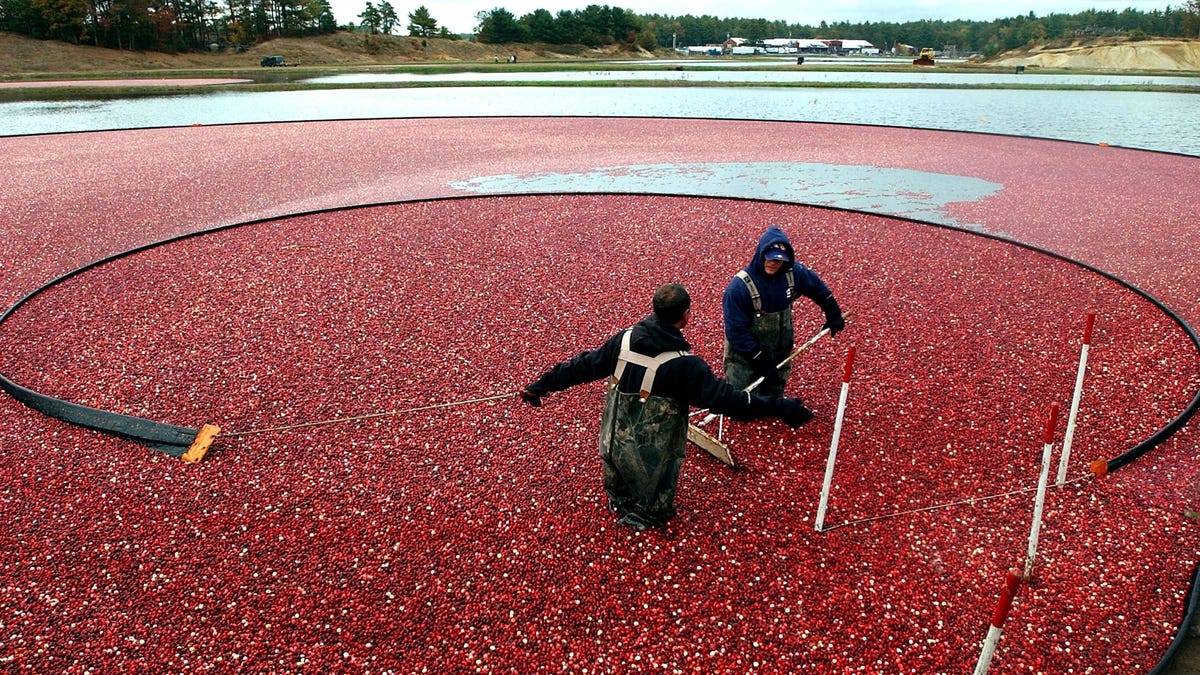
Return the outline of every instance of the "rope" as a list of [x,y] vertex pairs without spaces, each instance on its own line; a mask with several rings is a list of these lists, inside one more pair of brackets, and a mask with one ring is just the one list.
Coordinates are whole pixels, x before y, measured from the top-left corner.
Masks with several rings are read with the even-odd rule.
[[301,428],[321,426],[342,423],[360,421],[369,419],[457,406],[490,401],[513,396],[515,392],[508,392],[501,394],[480,398],[436,404],[383,412],[373,413],[350,417],[337,418],[321,421],[316,421],[236,432],[219,434],[218,437],[227,438],[290,430]]
[[[970,498],[949,503],[935,505],[856,520],[844,522],[840,524],[823,528],[820,532],[826,532],[844,527],[878,521],[906,515],[963,505],[973,505],[978,502],[1025,493],[1037,490],[1037,486],[996,494]],[[1064,487],[1069,484],[1079,483],[1093,475],[1088,473],[1064,482]]]

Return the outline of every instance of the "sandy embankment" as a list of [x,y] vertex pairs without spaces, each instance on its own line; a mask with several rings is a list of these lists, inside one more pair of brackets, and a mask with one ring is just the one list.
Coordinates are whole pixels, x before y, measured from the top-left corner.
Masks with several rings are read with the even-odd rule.
[[1160,40],[1144,40],[1092,45],[1072,45],[1061,47],[1041,47],[1004,54],[989,63],[993,65],[1037,67],[1054,69],[1132,71],[1165,71],[1200,72],[1200,41]]

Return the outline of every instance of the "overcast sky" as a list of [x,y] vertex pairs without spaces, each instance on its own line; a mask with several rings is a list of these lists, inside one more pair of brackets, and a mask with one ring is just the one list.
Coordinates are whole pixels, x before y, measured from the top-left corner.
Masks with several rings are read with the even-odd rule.
[[[1132,8],[1142,11],[1165,10],[1168,6],[1181,7],[1185,0],[1167,2],[1156,0],[838,0],[834,2],[783,0],[744,0],[734,3],[723,0],[627,0],[619,2],[606,2],[598,0],[389,0],[400,19],[399,33],[407,35],[408,14],[423,4],[438,23],[456,33],[471,33],[477,24],[476,14],[502,7],[518,18],[537,9],[545,9],[554,14],[561,10],[581,10],[591,4],[627,9],[638,14],[650,14],[758,18],[815,26],[822,22],[900,22],[922,20],[952,20],[959,19],[984,21],[1027,14],[1032,11],[1039,16],[1055,13],[1073,14],[1090,9],[1116,11]],[[338,24],[358,23],[367,0],[329,0]],[[372,0],[377,6],[382,0]]]

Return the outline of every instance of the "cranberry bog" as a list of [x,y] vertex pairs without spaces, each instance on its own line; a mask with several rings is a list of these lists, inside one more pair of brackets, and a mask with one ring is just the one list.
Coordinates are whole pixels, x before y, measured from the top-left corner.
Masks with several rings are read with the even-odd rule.
[[[1033,574],[1015,593],[991,673],[1150,672],[1170,650],[1186,614],[1198,544],[1194,422],[1101,476],[1092,467],[1122,457],[1183,416],[1200,388],[1200,359],[1188,324],[1200,319],[1195,262],[1200,159],[1081,144],[947,132],[810,124],[648,119],[438,119],[200,127],[0,139],[6,190],[0,195],[5,305],[18,305],[1,324],[0,372],[26,388],[83,405],[173,424],[222,426],[208,457],[194,464],[36,413],[6,396],[1,401],[0,663],[13,672],[148,670],[422,672],[962,672],[973,669],[1009,569],[1025,565],[1048,410],[1063,409],[1052,431],[1057,465],[1088,315],[1095,319],[1066,485],[1047,489]],[[722,290],[768,224],[779,224],[852,314],[847,330],[800,355],[788,390],[814,408],[818,419],[795,432],[772,420],[723,427],[740,468],[736,472],[692,447],[681,478],[677,520],[644,534],[620,527],[605,509],[595,445],[603,389],[599,383],[550,396],[539,410],[520,405],[514,392],[551,364],[591,347],[647,314],[654,287],[675,280],[690,288],[696,315],[684,334],[719,372]],[[823,531],[813,528],[848,349],[857,352]],[[821,313],[799,303],[797,335],[816,333]],[[256,148],[236,163],[216,148]],[[814,190],[812,166],[834,167]]]

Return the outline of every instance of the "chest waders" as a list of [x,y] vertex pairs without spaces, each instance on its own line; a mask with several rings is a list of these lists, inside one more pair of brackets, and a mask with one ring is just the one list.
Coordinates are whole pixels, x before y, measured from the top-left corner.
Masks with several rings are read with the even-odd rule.
[[[775,365],[789,356],[794,346],[794,331],[791,304],[777,312],[762,312],[761,295],[749,274],[744,269],[736,275],[747,285],[754,311],[750,330],[758,345]],[[744,389],[760,376],[754,372],[748,360],[733,350],[727,338],[724,343],[724,355],[723,364],[725,377],[735,388]],[[792,367],[790,362],[773,372],[766,374],[763,383],[756,388],[756,393],[767,396],[782,396]],[[794,274],[789,270],[786,274],[789,299],[795,296]]]
[[[675,515],[674,501],[680,469],[685,455],[688,423],[687,410],[672,399],[650,395],[657,369],[664,364],[690,352],[672,351],[649,357],[630,350],[630,330],[623,335],[618,362],[607,391],[599,440],[605,490],[608,496],[610,509],[623,515],[633,513],[651,525],[661,525]],[[617,387],[626,367],[630,363],[644,367],[645,371],[638,394],[621,393]]]

